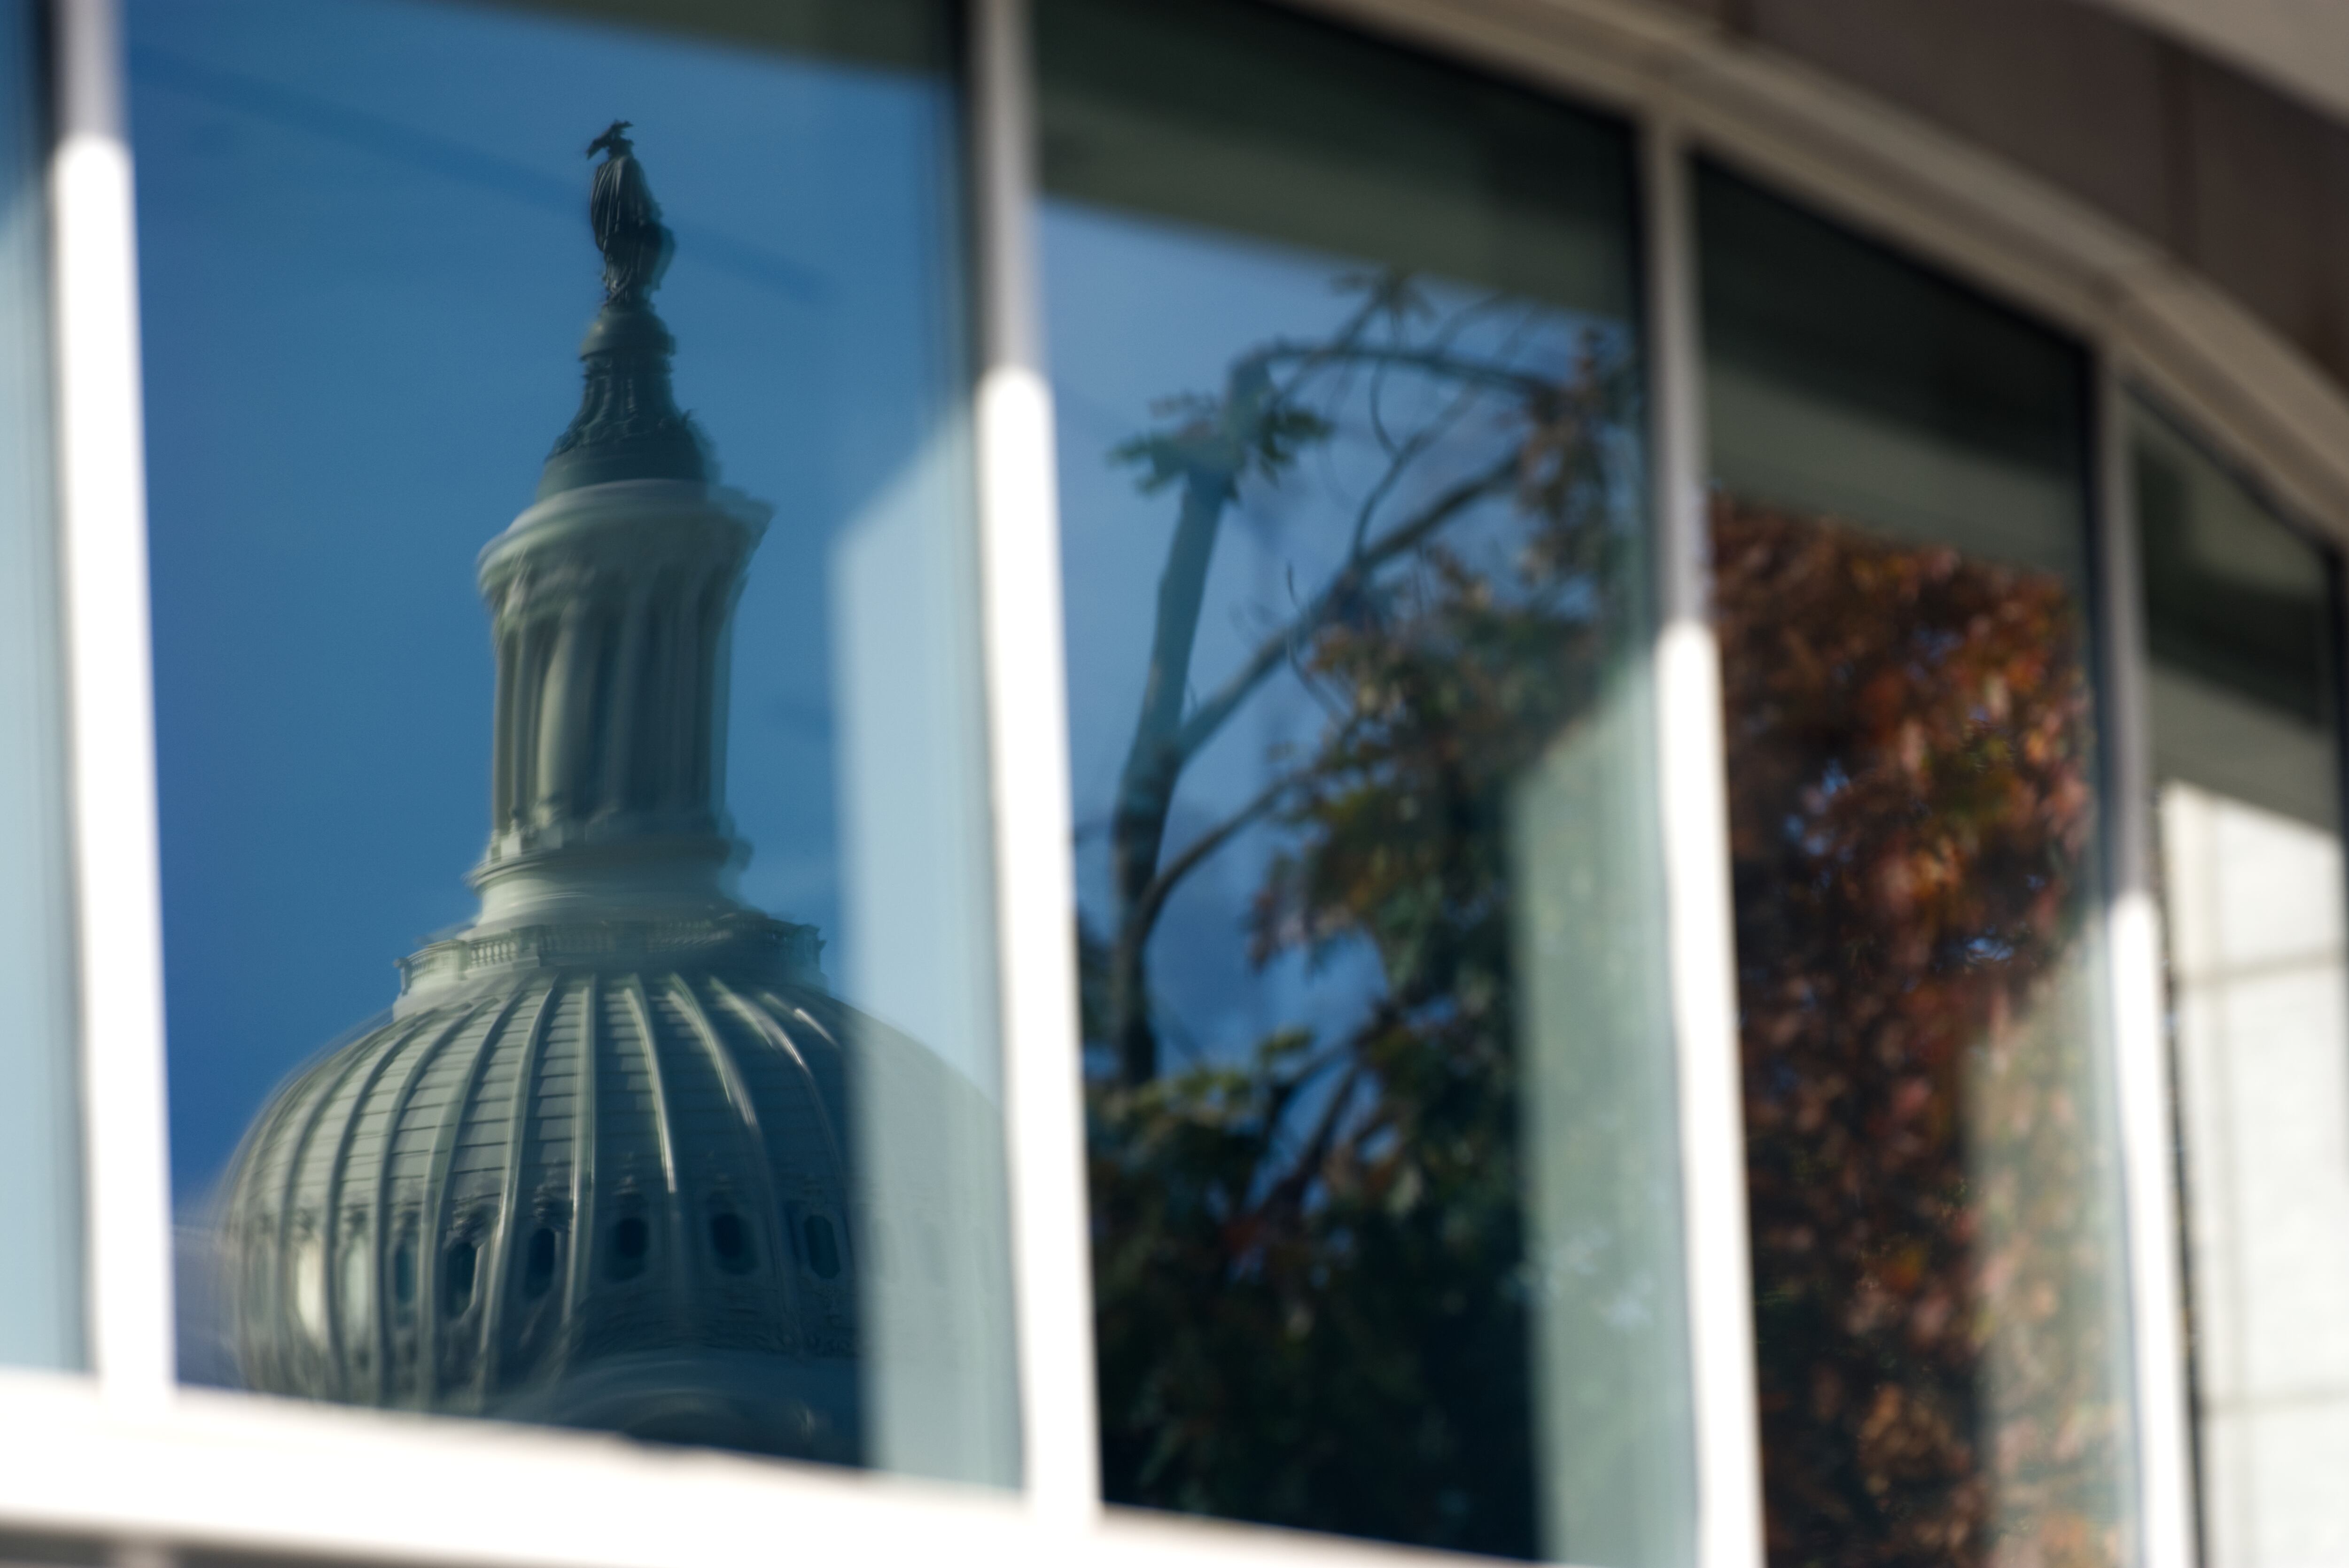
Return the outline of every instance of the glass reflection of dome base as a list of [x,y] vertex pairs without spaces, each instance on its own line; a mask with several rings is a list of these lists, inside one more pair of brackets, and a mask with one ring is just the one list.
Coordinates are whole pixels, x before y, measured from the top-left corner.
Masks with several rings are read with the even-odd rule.
[[617,1432],[647,1441],[719,1446],[739,1450],[847,1463],[858,1460],[853,1418],[844,1422],[840,1412],[855,1410],[858,1394],[853,1367],[843,1363],[802,1367],[767,1357],[724,1351],[681,1351],[618,1356],[593,1364],[571,1378],[520,1397],[494,1413],[502,1418],[544,1424]]
[[[297,1076],[256,1123],[235,1163],[224,1222],[238,1363],[253,1388],[361,1404],[539,1419],[813,1458],[854,1460],[857,1449],[855,1260],[850,1240],[846,1048],[923,1057],[791,971],[792,928],[746,914],[742,926],[774,928],[772,940],[733,944],[733,965],[642,963],[647,933],[586,928],[519,933],[493,984],[460,985],[343,1046]],[[602,946],[585,966],[563,966],[563,954]],[[533,948],[550,966],[510,962]]]

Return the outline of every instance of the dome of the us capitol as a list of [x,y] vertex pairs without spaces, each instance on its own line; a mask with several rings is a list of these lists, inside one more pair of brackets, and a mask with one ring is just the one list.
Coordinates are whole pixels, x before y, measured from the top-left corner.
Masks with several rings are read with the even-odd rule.
[[861,1457],[859,1179],[880,1168],[900,1206],[951,1203],[923,1167],[856,1144],[850,1101],[861,1084],[935,1125],[972,1120],[974,1089],[920,1047],[856,1014],[825,989],[818,933],[743,906],[730,884],[745,854],[722,809],[725,675],[732,611],[768,509],[717,484],[707,444],[671,396],[668,334],[649,304],[671,242],[619,125],[601,138],[590,217],[605,262],[605,302],[585,338],[583,406],[546,461],[537,500],[481,553],[498,668],[490,843],[471,878],[482,901],[477,922],[401,962],[401,991],[388,1020],[328,1050],[284,1085],[249,1130],[229,1173],[221,1228],[232,1341],[241,1379],[256,1390],[374,1406],[503,1417],[852,1462]]
[[415,1009],[341,1048],[295,1080],[265,1112],[239,1160],[229,1238],[240,1259],[235,1352],[252,1387],[331,1400],[530,1418],[843,1460],[855,1458],[855,1300],[847,1216],[850,1177],[842,1006],[751,954],[702,956],[647,937],[630,953],[625,935],[595,964],[533,951],[496,982]]

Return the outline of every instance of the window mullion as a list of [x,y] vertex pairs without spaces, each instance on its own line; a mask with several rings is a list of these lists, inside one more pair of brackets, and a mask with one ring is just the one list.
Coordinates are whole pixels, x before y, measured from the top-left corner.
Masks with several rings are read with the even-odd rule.
[[1661,827],[1669,916],[1692,1375],[1698,1511],[1696,1561],[1703,1568],[1757,1568],[1763,1558],[1754,1362],[1731,904],[1719,648],[1711,624],[1702,368],[1686,143],[1675,123],[1660,116],[1643,127],[1646,247],[1660,608],[1655,663]]
[[1032,215],[1036,149],[1028,8],[1022,0],[974,0],[970,16],[973,149],[981,349],[976,414],[984,628],[1012,1222],[1012,1254],[1025,1482],[1031,1507],[1044,1522],[1082,1529],[1099,1509],[1098,1453],[1072,916],[1072,864],[1051,397],[1044,373]]
[[2111,880],[2108,915],[2114,1066],[2127,1213],[2142,1560],[2149,1568],[2189,1568],[2196,1556],[2176,1161],[2159,909],[2155,866],[2151,745],[2127,392],[2110,348],[2098,356],[2095,520],[2105,680]]
[[119,18],[115,0],[56,0],[54,6],[56,136],[50,178],[62,552],[66,609],[89,1294],[91,1358],[109,1395],[140,1402],[163,1398],[173,1377],[162,1056],[161,957],[132,179],[124,114]]

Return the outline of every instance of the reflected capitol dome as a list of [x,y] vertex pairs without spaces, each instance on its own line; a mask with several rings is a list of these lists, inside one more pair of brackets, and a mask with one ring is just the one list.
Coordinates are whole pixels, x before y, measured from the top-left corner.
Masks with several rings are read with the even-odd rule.
[[[860,1253],[851,1206],[860,1181],[851,1091],[882,1093],[933,1126],[986,1114],[974,1088],[925,1049],[843,1006],[823,988],[816,928],[773,920],[731,897],[731,875],[747,855],[721,806],[730,619],[771,509],[719,485],[707,443],[671,394],[671,335],[649,304],[672,246],[621,123],[601,137],[590,208],[607,295],[585,338],[583,406],[546,461],[536,500],[481,553],[479,581],[492,620],[497,675],[492,838],[470,880],[481,900],[476,922],[400,962],[401,991],[389,1019],[305,1066],[254,1119],[233,1163],[221,1222],[230,1331],[241,1379],[254,1390],[376,1406],[503,1417],[852,1462],[864,1457],[859,1377]],[[950,1212],[945,1167],[913,1150],[882,1176],[896,1211]]]

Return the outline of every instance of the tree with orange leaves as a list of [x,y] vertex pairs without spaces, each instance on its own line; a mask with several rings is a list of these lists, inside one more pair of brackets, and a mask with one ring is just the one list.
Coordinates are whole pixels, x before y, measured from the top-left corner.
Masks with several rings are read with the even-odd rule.
[[2108,1139],[2095,1123],[2094,1022],[2085,1004],[2085,917],[2096,888],[2094,736],[2079,599],[2060,577],[1887,539],[1834,521],[1720,500],[1713,516],[1731,784],[1733,875],[1770,1551],[1775,1568],[1939,1568],[1998,1561],[2084,1568],[2119,1561],[2121,1404],[2117,1393]]

